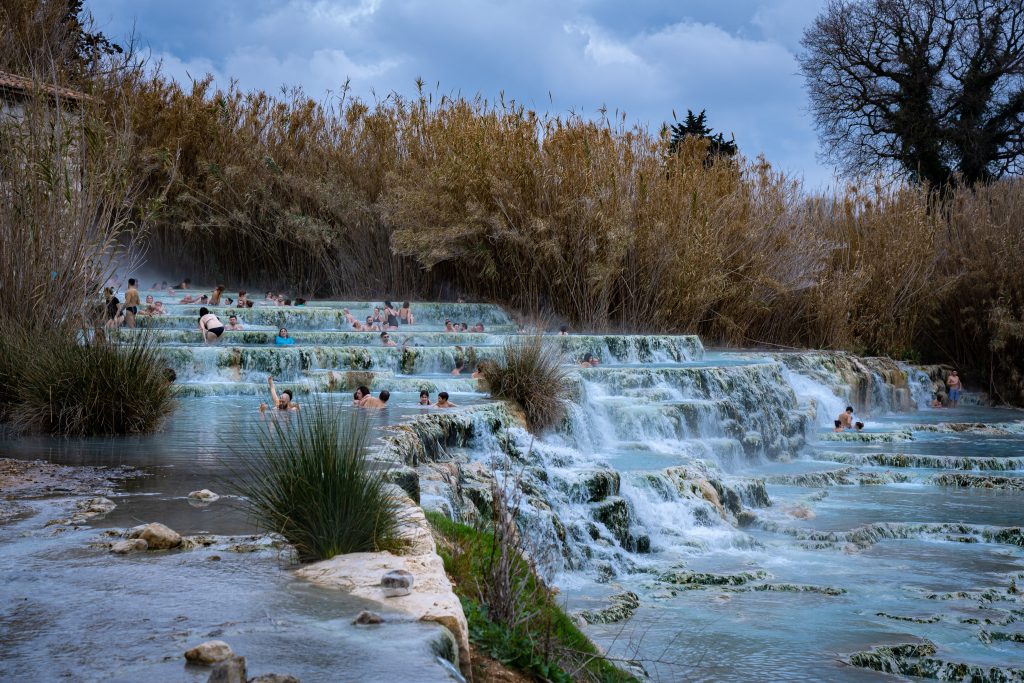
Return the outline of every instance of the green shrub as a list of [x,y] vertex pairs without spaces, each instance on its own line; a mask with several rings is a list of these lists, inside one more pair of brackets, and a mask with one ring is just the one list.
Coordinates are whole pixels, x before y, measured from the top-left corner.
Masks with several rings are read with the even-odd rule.
[[539,432],[560,423],[565,416],[571,393],[571,389],[562,351],[554,341],[537,334],[509,339],[496,360],[483,364],[483,377],[492,397],[513,402],[521,408],[531,431]]
[[19,364],[4,363],[0,369],[0,391],[14,399],[7,405],[6,416],[19,430],[56,434],[85,436],[144,433],[157,429],[173,407],[173,390],[167,377],[165,364],[159,350],[143,335],[121,344],[96,340],[85,342],[68,334],[58,332],[48,336],[31,337],[15,334],[3,345],[2,352],[10,354]]
[[253,452],[241,454],[241,467],[236,469],[228,486],[242,497],[245,506],[264,530],[281,534],[295,547],[301,562],[315,561],[346,553],[398,549],[402,544],[400,533],[400,504],[387,481],[388,469],[368,462],[366,455],[369,433],[366,420],[354,414],[346,421],[336,409],[315,400],[303,404],[302,411],[282,414],[270,413],[273,417],[259,435],[258,446]]

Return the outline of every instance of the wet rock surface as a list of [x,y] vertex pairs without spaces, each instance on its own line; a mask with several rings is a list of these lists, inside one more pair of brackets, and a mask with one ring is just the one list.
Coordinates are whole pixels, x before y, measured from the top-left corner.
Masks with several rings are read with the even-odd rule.
[[629,619],[640,605],[640,598],[636,593],[626,592],[611,596],[608,600],[609,605],[601,609],[593,610],[582,610],[575,613],[576,618],[586,624],[608,624],[617,623]]
[[140,539],[146,541],[149,550],[167,550],[179,547],[182,543],[182,538],[180,534],[163,524],[155,522],[134,527],[127,532],[126,537],[130,539]]
[[[199,644],[185,652],[184,656],[187,661],[194,664],[204,664],[208,665],[224,661],[232,657],[234,653],[229,645],[225,642],[221,640],[211,640]],[[243,672],[244,670],[244,659],[243,661]]]

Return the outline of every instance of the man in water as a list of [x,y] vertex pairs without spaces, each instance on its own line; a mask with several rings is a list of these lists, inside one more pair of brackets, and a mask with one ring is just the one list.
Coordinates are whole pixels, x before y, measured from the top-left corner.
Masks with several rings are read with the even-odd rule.
[[[273,378],[271,375],[268,379],[268,384],[271,397],[271,403],[277,410],[284,411],[295,411],[299,410],[299,404],[293,401],[293,394],[291,390],[283,390],[279,396],[276,390]],[[265,412],[269,407],[267,403],[262,403],[259,409],[261,413]]]
[[231,331],[240,331],[244,329],[244,327],[238,320],[237,315],[229,315],[229,323],[227,329]]
[[590,368],[597,367],[600,362],[593,354],[588,352],[584,356],[582,361],[579,365],[583,368]]
[[439,392],[437,401],[434,405],[434,407],[439,408],[452,408],[457,407],[457,405],[449,401],[449,393],[441,391],[443,392]]
[[383,346],[388,347],[394,347],[398,345],[392,340],[387,332],[381,332],[380,337],[381,342]]
[[474,333],[481,333],[485,332],[485,328],[482,322],[479,322],[474,325],[473,330]]
[[372,395],[368,395],[361,399],[358,407],[370,409],[380,409],[385,408],[390,396],[390,392],[387,390],[383,390],[379,393],[379,397],[373,397]]
[[455,366],[453,370],[449,373],[454,376],[459,376],[464,368],[464,361],[460,358],[455,361]]
[[854,410],[852,406],[847,406],[844,412],[839,415],[836,420],[837,431],[845,430],[853,428],[853,421],[852,421]]
[[948,388],[948,397],[952,408],[956,408],[961,395],[962,387],[961,381],[958,375],[958,371],[953,369],[947,379],[946,383]]
[[128,279],[128,287],[125,293],[124,307],[125,317],[125,322],[129,328],[135,328],[136,324],[136,317],[138,314],[141,303],[140,297],[135,278]]

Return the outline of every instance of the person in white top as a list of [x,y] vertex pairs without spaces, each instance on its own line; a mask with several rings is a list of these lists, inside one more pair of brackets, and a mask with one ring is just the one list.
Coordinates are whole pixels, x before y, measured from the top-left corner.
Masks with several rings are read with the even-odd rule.
[[215,314],[211,313],[208,308],[202,307],[199,312],[200,315],[198,324],[201,332],[206,343],[214,343],[218,341],[225,331],[225,327]]

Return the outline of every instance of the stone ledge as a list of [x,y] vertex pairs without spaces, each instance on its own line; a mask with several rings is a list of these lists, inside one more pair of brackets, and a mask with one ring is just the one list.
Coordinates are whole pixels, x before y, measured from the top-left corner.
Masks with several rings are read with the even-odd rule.
[[[403,494],[403,536],[409,542],[405,552],[399,555],[388,552],[366,552],[341,555],[294,570],[297,576],[323,588],[343,590],[353,595],[378,603],[384,611],[396,612],[415,620],[439,623],[452,633],[458,648],[458,666],[468,681],[471,675],[468,624],[459,599],[455,594],[444,568],[443,561],[437,552],[430,526],[421,508]],[[397,597],[385,597],[384,590],[380,583],[383,574],[392,570],[410,571],[416,577],[411,594]]]

